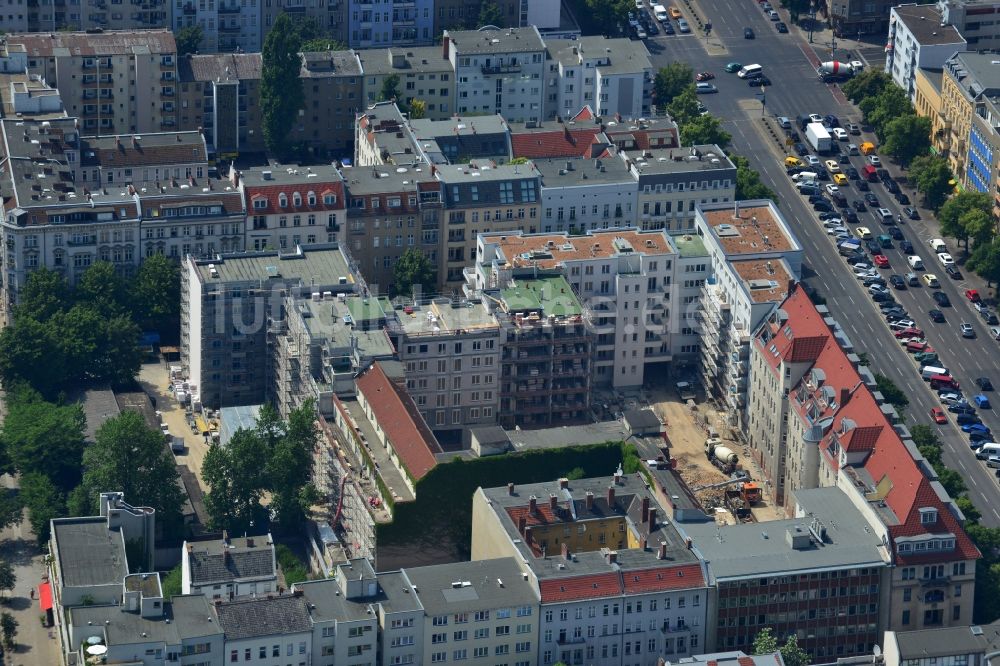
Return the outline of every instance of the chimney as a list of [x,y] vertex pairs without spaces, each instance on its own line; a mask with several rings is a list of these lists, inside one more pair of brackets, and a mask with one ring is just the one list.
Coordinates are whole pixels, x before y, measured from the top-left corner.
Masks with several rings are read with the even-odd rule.
[[222,540],[224,544],[228,545],[229,543],[229,538],[228,531],[223,529],[222,534]]
[[641,502],[641,518],[642,522],[646,522],[648,518],[649,508],[649,497],[644,497]]
[[529,499],[529,511],[531,515],[537,515],[537,500],[536,496],[532,495]]
[[622,474],[617,471],[616,471],[613,478],[614,478],[614,485],[617,485],[616,486],[621,484]]
[[442,58],[448,60],[449,58],[450,37],[446,33],[442,39]]
[[514,483],[508,483],[507,488],[509,497],[510,496],[514,496],[515,492],[515,487]]
[[251,537],[246,539],[246,544],[248,548],[253,548],[255,544],[254,542],[254,538]]
[[562,542],[561,547],[561,555],[563,559],[568,560],[572,559],[570,554],[568,545],[566,542]]
[[691,537],[687,537],[685,540],[685,544],[687,549],[691,551],[693,544]]
[[560,489],[568,489],[568,486],[569,482],[568,478],[560,478],[558,481]]
[[648,539],[644,537],[644,538],[641,539],[641,548],[644,552],[647,549],[648,545]]
[[666,542],[661,542],[659,548],[658,559],[663,560],[667,559],[666,558],[667,546]]
[[526,516],[522,516],[518,518],[518,532],[523,535],[526,529]]
[[651,531],[655,528],[657,524],[656,520],[657,516],[657,512],[656,508],[651,507],[648,511],[648,518],[649,530]]
[[557,505],[558,499],[556,495],[550,492],[549,499],[549,504],[550,508],[553,512],[557,511]]
[[610,508],[613,509],[615,505],[615,490],[614,486],[609,486],[607,493],[607,500]]
[[594,496],[593,492],[589,491],[586,494],[586,507],[587,511],[592,511],[594,502]]
[[223,550],[223,556],[224,564],[228,566],[230,562],[230,554],[228,548],[227,548]]
[[132,135],[131,140],[132,145],[133,149],[138,147],[138,143],[137,139],[135,135]]
[[840,390],[840,394],[839,403],[841,407],[847,404],[850,399],[851,395],[851,390],[847,387],[842,387]]
[[231,169],[230,178],[231,182],[234,187],[239,187],[241,175],[239,171],[234,168]]
[[525,541],[530,547],[533,543],[533,531],[531,527],[527,527],[524,532],[524,539]]
[[121,144],[120,137],[116,135],[115,137],[116,147],[120,148],[121,146]]

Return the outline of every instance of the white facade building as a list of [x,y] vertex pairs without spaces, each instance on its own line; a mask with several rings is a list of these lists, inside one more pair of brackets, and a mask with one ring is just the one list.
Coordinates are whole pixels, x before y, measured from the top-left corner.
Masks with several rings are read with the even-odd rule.
[[918,69],[942,69],[946,60],[957,51],[968,51],[968,44],[956,27],[947,23],[939,10],[929,5],[906,4],[891,8],[885,70],[895,83],[906,91],[912,102],[915,98],[916,74]]
[[602,36],[591,36],[573,40],[547,40],[548,57],[545,105],[546,117],[571,117],[585,106],[590,106],[597,115],[607,117],[619,114],[624,118],[641,118],[650,114],[652,80],[654,71],[644,42],[625,39],[609,39]]
[[623,161],[612,156],[601,159],[536,159],[531,162],[540,175],[542,207],[542,230],[546,233],[577,232],[636,226],[638,217],[638,182]]
[[221,0],[206,3],[193,0],[174,0],[170,4],[170,25],[175,33],[185,28],[196,26],[202,28],[203,40],[198,49],[200,53],[233,52],[255,52],[260,51],[266,31],[261,22],[261,0]]

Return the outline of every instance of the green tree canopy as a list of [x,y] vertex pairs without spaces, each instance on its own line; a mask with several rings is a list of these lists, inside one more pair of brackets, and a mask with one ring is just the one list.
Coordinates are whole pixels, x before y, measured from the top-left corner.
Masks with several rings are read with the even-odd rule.
[[392,74],[385,77],[383,80],[379,95],[379,100],[382,101],[401,100],[401,96],[399,90],[400,78],[397,74]]
[[659,69],[655,76],[653,90],[655,104],[662,106],[669,105],[675,97],[682,93],[687,88],[693,88],[694,73],[691,66],[682,62],[673,62]]
[[419,286],[425,293],[433,291],[436,284],[436,270],[430,259],[419,250],[414,248],[408,248],[399,259],[394,267],[393,274],[394,283],[390,287],[390,292],[392,296],[401,295],[407,297],[412,297],[414,288]]
[[886,128],[890,122],[901,117],[913,114],[913,107],[906,92],[900,88],[894,85],[884,89],[875,99],[876,103],[873,109],[866,113],[866,120],[872,124],[880,140],[886,141]]
[[673,98],[673,99],[666,107],[666,111],[675,122],[680,126],[684,125],[699,117],[699,102],[693,85],[689,85]]
[[38,472],[31,472],[20,477],[20,498],[28,512],[29,522],[39,544],[43,545],[48,543],[50,535],[50,520],[66,516],[66,506],[63,494],[52,482],[47,476]]
[[66,364],[59,332],[52,326],[29,317],[19,317],[13,325],[9,325],[0,330],[0,377],[6,387],[22,384],[33,387],[43,395],[49,397],[55,397],[66,382],[70,371]]
[[136,320],[144,329],[159,331],[164,337],[175,339],[180,326],[180,272],[177,263],[157,253],[143,261],[131,285],[130,301],[134,304]]
[[737,167],[736,186],[736,200],[765,199],[777,199],[775,192],[761,182],[760,174],[750,167],[748,159],[739,155],[731,154],[730,158]]
[[300,76],[301,63],[299,53],[301,45],[301,37],[287,14],[282,11],[276,18],[264,41],[262,52],[262,71],[260,87],[260,103],[263,135],[267,149],[274,154],[283,155],[288,154],[290,147],[287,142],[288,135],[296,121],[298,113],[303,105],[303,91]]
[[236,431],[225,447],[214,443],[204,457],[202,476],[211,489],[205,496],[205,505],[214,529],[228,529],[232,532],[247,531],[252,523],[262,524],[264,513],[260,504],[266,484],[263,468],[269,457],[263,441],[254,431],[245,429]]
[[891,78],[882,71],[874,68],[869,68],[841,86],[842,91],[851,101],[858,103],[867,98],[877,97],[882,91],[893,84]]
[[2,631],[4,646],[8,649],[14,649],[16,643],[16,639],[19,623],[10,612],[4,611],[0,615],[0,631]]
[[18,301],[15,311],[15,319],[28,317],[41,321],[48,319],[57,312],[68,310],[73,304],[72,290],[65,278],[61,274],[43,267],[30,272],[24,286],[18,294]]
[[0,592],[8,592],[14,590],[16,583],[16,575],[11,564],[6,560],[0,560]]
[[198,52],[204,39],[204,34],[202,28],[198,25],[193,25],[182,28],[174,33],[178,56],[181,57]]
[[102,317],[110,317],[122,314],[128,311],[129,301],[128,289],[123,279],[116,273],[114,265],[106,261],[98,261],[90,266],[84,273],[76,286],[74,294],[77,303],[88,305],[98,312]]
[[482,3],[478,19],[478,27],[488,26],[505,27],[506,23],[504,19],[503,14],[496,2],[491,0]]
[[101,492],[113,489],[124,493],[125,500],[136,506],[150,506],[157,511],[158,519],[175,528],[178,524],[184,499],[179,484],[175,461],[165,445],[162,433],[148,427],[140,412],[127,410],[104,422],[96,432],[95,441],[84,453],[83,487],[91,498],[96,498]]
[[952,188],[949,182],[952,176],[946,159],[935,156],[922,156],[913,160],[911,164],[911,178],[923,196],[925,204],[936,211],[945,203]]
[[989,212],[984,211],[980,209],[974,209],[964,212],[959,219],[959,224],[969,238],[977,245],[988,245],[993,239],[996,234],[995,223],[993,215]]
[[971,211],[976,210],[981,211],[990,217],[992,213],[992,201],[989,194],[971,191],[958,193],[941,206],[938,212],[938,217],[943,235],[953,237],[968,244],[969,232],[963,224],[962,220],[974,220],[974,218],[964,217]]
[[8,397],[7,404],[8,410],[0,436],[7,456],[15,469],[22,475],[38,473],[48,477],[63,493],[74,487],[80,480],[80,465],[85,444],[84,439],[85,418],[79,405],[58,405],[42,400],[38,394],[28,390],[20,390]]
[[898,409],[906,407],[909,403],[905,393],[889,378],[881,374],[876,373],[874,377],[876,381],[876,388],[883,396],[889,404]]
[[412,99],[409,104],[409,115],[410,119],[423,119],[426,115],[426,109],[427,107],[426,102],[420,99]]
[[720,120],[709,114],[697,117],[681,127],[680,133],[681,137],[681,144],[687,146],[693,145],[716,144],[721,148],[726,148],[732,139],[731,135],[723,129]]
[[1000,239],[995,238],[988,244],[977,244],[965,267],[975,272],[981,277],[987,281],[987,287],[1000,282]]
[[619,34],[626,24],[628,12],[634,10],[634,4],[628,0],[583,0],[587,11],[579,13],[581,20],[591,28],[584,34],[601,34],[610,35]]
[[754,655],[763,655],[772,654],[778,651],[778,640],[773,634],[773,629],[770,627],[763,627],[756,635],[753,642],[752,649]]
[[912,114],[908,114],[892,119],[886,124],[884,132],[885,136],[882,151],[892,156],[904,166],[909,165],[912,160],[919,156],[928,154],[930,147],[931,120],[927,117],[919,117]]

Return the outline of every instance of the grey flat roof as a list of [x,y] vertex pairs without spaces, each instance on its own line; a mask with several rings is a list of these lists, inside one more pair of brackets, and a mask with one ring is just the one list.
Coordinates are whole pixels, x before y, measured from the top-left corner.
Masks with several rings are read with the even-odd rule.
[[123,538],[120,531],[108,529],[107,519],[103,517],[88,517],[84,518],[66,518],[53,520],[52,536],[57,545],[63,587],[79,587],[114,584],[121,584],[128,571]]
[[[176,645],[186,639],[220,635],[222,631],[218,624],[214,622],[211,607],[204,595],[185,595],[173,597],[170,603],[164,605],[163,617],[145,618],[136,612],[125,612],[119,605],[82,606],[69,609],[71,623],[85,636],[103,634],[109,646],[150,643],[157,640]],[[93,627],[93,635],[87,632],[89,622]]]
[[618,184],[623,183],[634,186],[638,189],[637,181],[623,160],[616,157],[600,159],[586,159],[582,158],[570,159],[563,158],[535,159],[531,161],[540,174],[544,187],[585,187],[597,185]]
[[[395,47],[379,49],[364,49],[356,52],[360,58],[365,76],[376,76],[394,73],[404,75],[408,73],[445,72],[452,73],[452,67],[449,60],[443,56],[443,49],[439,46],[428,46],[424,47]],[[392,57],[403,55],[403,64],[398,67],[392,67]]]
[[482,560],[406,569],[405,573],[413,585],[426,612],[431,615],[463,612],[486,608],[509,607],[534,604],[536,598],[532,585],[523,579],[521,571],[512,557],[492,560]]
[[415,136],[422,140],[433,139],[441,137],[469,136],[483,134],[506,134],[508,129],[507,124],[501,115],[496,115],[465,117],[455,117],[437,120],[431,119],[416,119],[409,122]]
[[965,40],[953,25],[942,26],[942,14],[932,5],[900,5],[892,8],[903,23],[921,45],[966,44]]
[[109,389],[89,389],[84,394],[81,404],[86,421],[85,436],[88,441],[95,441],[96,431],[105,421],[119,415],[120,411],[113,391]]
[[510,441],[516,450],[562,447],[576,445],[598,444],[610,441],[621,441],[627,438],[628,434],[619,421],[607,421],[590,424],[539,429],[533,430],[512,430],[507,432]]
[[379,587],[383,596],[382,605],[386,613],[415,611],[422,608],[420,599],[413,591],[412,586],[403,572],[388,572],[378,574]]
[[[829,487],[794,492],[798,505],[809,515],[804,517],[758,523],[722,526],[713,523],[701,524],[687,523],[680,530],[693,540],[693,546],[704,558],[714,579],[736,579],[788,572],[887,565],[887,554],[879,538],[868,525],[864,517],[839,488]],[[826,529],[827,539],[821,544],[813,537],[808,547],[793,549],[788,541],[790,532],[809,538],[812,518],[818,519]]]
[[[975,83],[978,87],[978,92],[972,95],[975,96],[984,92],[994,97],[1000,86],[1000,65],[996,54],[987,53],[959,52],[954,55],[949,64],[953,61],[957,64],[959,69],[964,70],[968,76],[962,78],[962,87],[967,89]],[[928,75],[930,79],[936,78],[940,89],[941,72],[935,77]]]
[[[200,280],[206,285],[232,283],[246,283],[265,282],[270,279],[286,284],[296,282],[306,285],[336,285],[341,277],[347,277],[347,287],[352,291],[356,280],[352,274],[345,255],[336,244],[318,244],[287,253],[265,252],[221,255],[213,260],[195,260]],[[210,263],[220,276],[216,278],[211,276]]]
[[[361,167],[345,169],[345,183],[348,196],[361,196],[371,194],[394,193],[404,193],[417,194],[417,183],[421,181],[430,182],[434,180],[430,173],[430,165],[414,166],[398,166],[391,163],[372,167]],[[379,133],[375,136],[380,148],[388,148],[382,141],[387,133]],[[410,145],[407,139],[397,141]],[[365,213],[371,211],[359,211]]]
[[445,184],[472,183],[491,181],[499,181],[537,178],[538,174],[530,164],[512,165],[499,165],[495,166],[477,163],[477,168],[470,168],[470,164],[441,166],[437,168],[438,179]]
[[247,638],[310,632],[312,627],[307,603],[303,597],[291,595],[277,596],[233,601],[215,606],[216,613],[227,640],[236,640]]
[[303,599],[314,607],[310,608],[311,615],[317,622],[330,621],[349,622],[374,618],[368,612],[370,605],[379,601],[377,597],[354,600],[346,598],[343,594],[338,594],[341,588],[335,579],[324,579],[326,580],[308,581],[295,584],[295,590],[303,592]]
[[979,626],[962,626],[901,632],[894,632],[901,660],[918,659],[995,651],[1000,647],[1000,620],[990,624]]
[[[666,149],[643,150],[629,149],[623,152],[630,158],[640,175],[702,173],[708,171],[735,170],[735,166],[718,145],[700,145],[689,147]],[[644,158],[644,152],[652,156]]]
[[545,45],[534,25],[522,28],[510,28],[497,31],[489,30],[445,31],[445,35],[450,39],[457,53],[461,55],[498,54],[521,52],[544,51]]
[[395,317],[398,321],[401,329],[408,335],[431,333],[446,336],[468,332],[490,332],[499,333],[499,325],[495,316],[480,304],[468,303],[456,308],[452,306],[452,300],[444,298],[445,302],[433,302],[413,305],[411,313],[401,310],[394,310]]
[[[367,331],[355,324],[363,323],[352,317],[352,323],[345,322],[345,316],[352,314],[348,303],[342,303],[337,300],[314,301],[308,298],[296,299],[296,307],[309,315],[302,320],[310,334],[317,340],[326,340],[331,347],[341,349],[352,349],[352,341],[357,341],[356,351],[363,358],[387,358],[393,356],[394,350],[382,326],[376,326]],[[361,298],[352,296],[351,299]]]
[[603,36],[583,36],[578,39],[546,39],[546,45],[552,58],[569,67],[579,67],[581,58],[585,61],[599,60],[595,68],[603,73],[612,74],[641,72],[652,67],[649,57],[649,53],[644,42],[631,40],[626,38],[607,38]]

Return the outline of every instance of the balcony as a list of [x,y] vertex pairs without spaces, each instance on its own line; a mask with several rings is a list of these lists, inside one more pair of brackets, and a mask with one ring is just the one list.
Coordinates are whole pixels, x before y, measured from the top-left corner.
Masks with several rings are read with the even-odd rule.
[[582,637],[576,637],[560,636],[556,641],[558,645],[576,645],[583,644],[587,641]]
[[483,75],[492,75],[514,73],[519,73],[522,69],[520,64],[500,64],[488,66],[484,65],[480,68]]
[[237,5],[220,5],[218,8],[218,14],[238,14],[240,11],[240,7]]
[[237,24],[228,25],[224,24],[220,24],[218,28],[220,33],[239,33],[241,30],[240,26]]
[[923,578],[919,578],[918,581],[923,587],[943,587],[951,584],[951,576],[944,576],[943,577]]
[[186,4],[183,9],[183,15],[196,15],[197,11],[196,7],[192,4]]

